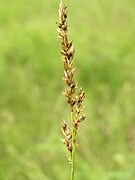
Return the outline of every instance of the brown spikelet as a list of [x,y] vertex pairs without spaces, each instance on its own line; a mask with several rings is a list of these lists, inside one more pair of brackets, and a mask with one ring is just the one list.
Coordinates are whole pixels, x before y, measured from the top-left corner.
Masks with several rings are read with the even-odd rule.
[[79,130],[78,127],[80,122],[84,121],[85,119],[85,115],[81,115],[82,107],[83,109],[82,103],[85,97],[85,93],[82,89],[81,87],[78,92],[79,93],[76,93],[77,87],[77,85],[74,80],[74,73],[75,69],[73,66],[73,60],[75,53],[75,49],[73,45],[73,41],[69,41],[68,39],[67,32],[68,34],[67,14],[67,6],[64,5],[61,0],[59,7],[59,20],[57,24],[58,28],[57,30],[58,32],[58,36],[60,40],[61,46],[61,50],[60,52],[62,56],[62,59],[64,68],[63,79],[66,85],[63,94],[66,98],[70,108],[71,114],[74,114],[74,119],[72,116],[72,122],[71,126],[72,126],[71,130],[69,130],[67,125],[65,121],[63,120],[61,123],[61,129],[64,136],[64,140],[63,138],[62,141],[68,149],[69,155],[68,157],[69,163],[72,167],[72,171],[74,171],[74,158],[76,143],[76,135]]

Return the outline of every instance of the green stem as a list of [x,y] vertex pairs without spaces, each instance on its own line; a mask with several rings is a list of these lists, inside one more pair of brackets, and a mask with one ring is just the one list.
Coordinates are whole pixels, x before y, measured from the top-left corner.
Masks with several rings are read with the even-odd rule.
[[74,180],[75,168],[75,155],[76,147],[75,136],[75,132],[74,121],[73,112],[71,112],[71,116],[72,128],[72,155],[71,159],[72,157],[71,161],[72,159],[71,173],[71,180]]

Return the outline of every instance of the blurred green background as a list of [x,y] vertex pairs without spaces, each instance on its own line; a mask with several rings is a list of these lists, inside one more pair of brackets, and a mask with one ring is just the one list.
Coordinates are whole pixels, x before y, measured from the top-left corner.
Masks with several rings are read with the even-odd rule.
[[[62,118],[69,119],[69,110],[65,99],[61,93],[65,84],[62,80],[63,72],[63,66],[60,56],[60,45],[55,23],[58,18],[58,0],[0,0],[0,180],[70,180],[70,170],[66,156],[66,149],[60,141],[62,137],[60,126]],[[65,3],[69,6],[68,10],[69,14],[69,38],[74,41],[76,50],[75,61],[76,72],[75,78],[79,86],[81,86],[86,90],[85,111],[87,115],[87,119],[84,123],[80,124],[80,131],[78,135],[78,145],[76,160],[76,180],[133,180],[135,177],[135,71],[135,0],[96,0],[90,1],[74,0],[65,0]]]

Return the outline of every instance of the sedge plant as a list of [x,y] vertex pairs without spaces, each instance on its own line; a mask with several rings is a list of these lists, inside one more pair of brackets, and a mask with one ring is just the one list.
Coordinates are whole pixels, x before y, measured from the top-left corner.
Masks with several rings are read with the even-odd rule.
[[74,78],[74,74],[75,70],[73,62],[74,57],[75,53],[75,49],[73,45],[73,42],[68,40],[68,33],[67,14],[67,6],[64,5],[62,1],[60,3],[58,13],[59,11],[59,20],[57,23],[58,29],[58,36],[60,40],[61,46],[61,51],[62,59],[64,67],[64,75],[63,79],[65,83],[65,88],[63,94],[66,98],[70,109],[71,117],[71,122],[69,122],[71,127],[70,129],[65,120],[62,120],[61,125],[61,129],[64,136],[62,140],[68,151],[68,160],[71,167],[71,180],[74,180],[75,168],[75,164],[76,148],[77,144],[76,142],[77,134],[79,130],[78,125],[79,127],[79,123],[85,120],[85,115],[82,115],[81,112],[83,108],[83,107],[82,103],[85,97],[85,92],[84,92],[81,87],[78,91],[77,83],[75,83]]

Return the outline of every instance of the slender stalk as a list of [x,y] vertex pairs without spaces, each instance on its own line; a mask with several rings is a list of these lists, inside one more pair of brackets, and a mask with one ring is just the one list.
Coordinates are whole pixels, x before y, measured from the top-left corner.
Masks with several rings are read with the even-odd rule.
[[71,112],[71,116],[72,128],[72,160],[71,173],[71,180],[74,180],[75,168],[75,159],[76,147],[75,134],[76,131],[74,125],[74,119],[73,112]]
[[81,115],[82,107],[83,109],[82,103],[85,97],[85,92],[84,92],[81,87],[78,92],[75,91],[79,88],[77,88],[77,85],[74,80],[74,73],[75,69],[73,66],[73,62],[75,51],[72,41],[69,41],[68,37],[68,33],[67,14],[67,6],[64,5],[61,0],[59,7],[59,20],[57,24],[58,26],[58,32],[61,45],[61,51],[62,59],[64,67],[64,75],[63,79],[65,83],[65,88],[63,94],[66,98],[69,105],[70,110],[71,114],[71,129],[69,129],[67,123],[63,120],[61,123],[61,129],[64,136],[64,140],[63,138],[62,141],[67,148],[68,152],[68,159],[71,169],[71,180],[74,180],[75,170],[75,165],[76,145],[76,136],[79,129],[78,127],[80,122],[81,122],[85,119],[85,115]]

